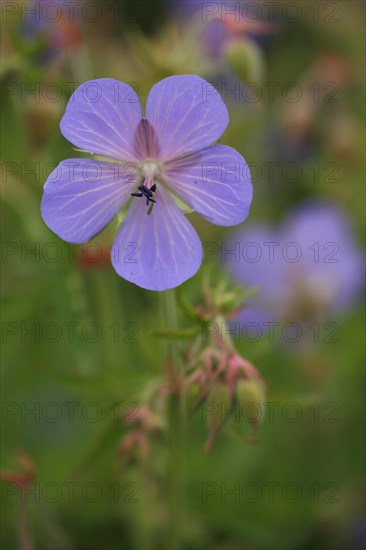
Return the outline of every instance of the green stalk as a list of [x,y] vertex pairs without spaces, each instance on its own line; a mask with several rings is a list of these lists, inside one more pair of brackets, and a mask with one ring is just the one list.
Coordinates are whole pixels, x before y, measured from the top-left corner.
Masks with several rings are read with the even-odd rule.
[[101,347],[103,348],[103,352],[104,364],[117,371],[120,360],[120,346],[113,339],[112,326],[123,326],[121,313],[116,304],[116,289],[113,284],[113,278],[109,277],[110,273],[97,269],[89,274],[89,281],[91,286],[94,317],[101,327],[102,333]]
[[[182,367],[180,353],[180,343],[172,340],[168,340],[167,351],[167,375],[173,387],[173,391],[169,395],[167,411],[168,419],[168,446],[169,448],[168,463],[169,513],[170,517],[169,524],[168,548],[172,550],[179,550],[182,546],[183,507],[184,501],[184,477],[183,473],[184,461],[184,403],[179,391],[181,385],[180,380],[181,371]],[[167,327],[173,331],[178,330],[178,320],[176,300],[174,290],[169,290],[163,294],[165,318]]]

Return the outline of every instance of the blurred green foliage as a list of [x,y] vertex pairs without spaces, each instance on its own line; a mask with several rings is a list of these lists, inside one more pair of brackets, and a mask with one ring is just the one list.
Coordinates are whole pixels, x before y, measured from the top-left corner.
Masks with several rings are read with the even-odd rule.
[[[148,463],[141,466],[137,460],[126,463],[116,451],[127,428],[117,419],[116,406],[138,403],[143,391],[162,375],[166,343],[152,332],[164,326],[159,295],[142,290],[119,278],[108,265],[84,264],[80,258],[83,248],[62,243],[42,222],[39,209],[43,184],[52,168],[62,159],[78,156],[57,128],[74,83],[103,76],[136,84],[143,101],[154,82],[173,73],[198,72],[202,77],[221,83],[223,63],[215,76],[215,63],[205,58],[189,24],[184,28],[183,16],[173,17],[170,3],[143,1],[133,2],[102,2],[103,16],[99,22],[79,21],[80,41],[41,61],[39,51],[48,47],[42,36],[24,39],[20,14],[8,19],[3,35],[1,127],[3,276],[2,281],[2,470],[17,471],[17,451],[24,450],[35,464],[41,496],[20,502],[20,488],[14,495],[5,481],[2,485],[2,548],[27,548],[18,541],[27,529],[36,549],[169,548],[170,500],[167,449],[163,439],[154,440]],[[187,419],[181,457],[184,467],[180,494],[182,547],[188,549],[329,549],[361,548],[360,533],[364,532],[364,321],[361,306],[339,320],[338,343],[318,343],[309,347],[240,341],[236,349],[256,366],[267,383],[267,400],[275,404],[273,416],[266,414],[255,445],[247,445],[223,431],[209,454],[202,452],[207,433],[203,407]],[[331,24],[315,23],[302,1],[303,16],[297,23],[279,22],[275,34],[258,46],[264,62],[265,82],[278,82],[278,89],[293,81],[308,89],[314,82],[337,83],[337,103],[320,101],[307,111],[307,102],[287,103],[279,93],[274,101],[228,103],[230,123],[222,141],[238,150],[249,161],[263,167],[262,177],[255,183],[251,220],[281,221],[294,205],[309,197],[326,198],[343,206],[353,219],[356,235],[362,239],[364,183],[364,54],[358,46],[364,41],[363,2],[332,2],[339,8],[338,21]],[[265,161],[300,162],[302,177],[294,183],[286,180],[279,169],[270,182],[265,171]],[[178,290],[191,303],[201,303],[202,278],[218,257],[205,261],[198,275]],[[189,216],[204,242],[218,242],[230,235],[230,229],[213,226],[194,215]],[[115,222],[93,240],[108,250],[117,226]],[[55,83],[58,97],[52,101],[43,91],[49,82]],[[54,483],[62,491],[59,499],[50,486],[49,496],[42,496],[42,487]],[[82,491],[89,482],[102,492],[94,503],[93,487],[86,498]],[[293,422],[288,403],[296,403],[302,417]],[[179,326],[190,328],[189,318],[179,311]],[[337,163],[336,183],[329,176],[329,163]],[[67,403],[76,403],[74,420],[70,420]],[[69,483],[75,483],[75,499],[70,499]],[[223,276],[218,268],[216,282]],[[319,179],[313,176],[320,166]]]

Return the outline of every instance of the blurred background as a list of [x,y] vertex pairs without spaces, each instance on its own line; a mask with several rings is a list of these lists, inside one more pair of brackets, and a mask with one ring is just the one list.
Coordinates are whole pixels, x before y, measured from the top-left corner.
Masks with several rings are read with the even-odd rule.
[[[364,225],[364,151],[365,5],[364,1],[214,2],[159,0],[30,2],[2,1],[1,76],[2,320],[2,548],[9,549],[183,548],[188,549],[365,549],[364,326],[362,288]],[[39,211],[44,181],[61,160],[79,156],[61,134],[58,126],[71,93],[84,81],[107,76],[131,84],[144,104],[150,87],[167,75],[195,73],[214,84],[228,107],[231,122],[221,141],[239,150],[250,166],[255,191],[250,217],[239,229],[215,227],[194,214],[188,215],[203,241],[206,258],[198,274],[178,289],[181,302],[201,306],[210,287],[216,291],[225,277],[229,288],[259,286],[243,315],[231,318],[236,350],[254,365],[266,382],[265,411],[253,445],[242,440],[251,432],[247,417],[232,418],[245,435],[241,439],[224,426],[209,453],[204,452],[210,403],[205,402],[185,416],[184,442],[171,460],[162,414],[147,407],[162,377],[167,344],[153,329],[164,326],[160,294],[146,291],[119,278],[110,266],[109,251],[118,222],[113,222],[88,245],[75,246],[62,242],[44,225]],[[280,257],[257,264],[242,255],[234,268],[224,252],[234,243],[257,242],[262,248],[272,233],[274,242],[294,242],[321,259],[299,263],[278,306],[277,290],[294,263]],[[179,352],[189,353],[191,318],[179,307],[179,323],[188,338],[178,341]],[[263,314],[278,323],[273,334],[264,329]],[[290,322],[302,327],[301,337],[286,331]],[[260,334],[242,329],[244,322],[255,322]],[[325,262],[331,252],[337,262]],[[297,213],[307,211],[307,222]],[[281,266],[279,274],[268,267]]]

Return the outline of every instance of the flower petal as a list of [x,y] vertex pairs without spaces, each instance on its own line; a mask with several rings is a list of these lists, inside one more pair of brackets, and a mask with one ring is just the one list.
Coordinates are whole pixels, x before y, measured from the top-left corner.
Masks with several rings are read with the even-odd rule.
[[167,160],[177,158],[188,153],[196,151],[210,145],[220,137],[226,128],[229,120],[227,109],[218,92],[206,81],[195,75],[182,75],[165,78],[152,88],[148,97],[146,107],[146,117],[155,129],[159,140],[161,149],[160,160]]
[[306,275],[306,279],[308,286],[322,294],[324,298],[328,296],[330,310],[335,313],[351,306],[356,302],[364,286],[365,266],[365,258],[352,233],[352,224],[345,211],[329,203],[318,201],[305,202],[291,214],[281,230],[283,240],[291,240],[296,243],[301,253],[300,261],[288,265],[288,272],[301,268]]
[[61,131],[68,140],[79,148],[91,153],[101,155],[118,160],[133,161],[138,159],[134,146],[134,138],[137,127],[142,118],[141,107],[137,95],[129,85],[109,78],[104,78],[85,82],[72,94],[60,124]]
[[176,205],[168,193],[159,186],[154,196],[156,202],[150,215],[147,215],[148,208],[144,199],[140,198],[135,199],[117,236],[112,252],[112,263],[117,273],[122,277],[139,286],[150,290],[161,291],[178,286],[197,272],[202,262],[202,246],[197,233]]
[[41,209],[43,219],[50,229],[67,242],[78,243],[85,242],[101,230],[117,213],[136,186],[135,175],[128,172],[125,166],[117,163],[100,162],[81,158],[62,161],[59,165],[50,175],[44,187]]
[[137,153],[144,159],[152,158],[158,158],[159,154],[160,148],[159,142],[154,128],[146,118],[143,118],[139,123],[135,133],[134,140],[134,148]]
[[242,156],[235,150],[228,146],[216,145],[202,150],[167,164],[164,173],[164,179],[171,189],[197,212],[214,224],[228,226],[239,224],[248,216],[253,192],[248,165]]

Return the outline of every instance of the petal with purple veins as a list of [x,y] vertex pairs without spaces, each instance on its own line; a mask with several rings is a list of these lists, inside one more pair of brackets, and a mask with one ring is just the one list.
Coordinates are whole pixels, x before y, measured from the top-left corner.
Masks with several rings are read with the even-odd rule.
[[112,263],[117,273],[122,277],[139,286],[150,290],[161,291],[178,286],[197,272],[202,262],[202,246],[197,233],[166,191],[159,186],[154,195],[155,202],[150,215],[147,215],[148,209],[143,199],[135,198],[118,234],[111,253]]
[[128,199],[131,193],[136,187],[136,174],[126,170],[126,166],[116,163],[109,163],[80,158],[62,161],[59,165],[50,175],[44,187],[41,209],[43,219],[50,229],[67,242],[80,243],[87,241],[107,225]]
[[243,157],[235,150],[228,146],[218,145],[213,146],[166,164],[163,176],[166,182],[173,191],[197,212],[214,224],[228,226],[240,224],[248,216],[253,192],[249,169]]
[[136,156],[140,157],[144,159],[149,159],[157,158],[160,151],[160,147],[156,132],[153,127],[145,117],[139,123],[136,130],[134,138],[134,148]]
[[104,78],[86,82],[79,87],[72,95],[60,124],[61,131],[68,140],[82,150],[117,160],[135,161],[140,158],[134,148],[134,136],[142,117],[140,102],[134,90],[127,84],[108,78]]
[[196,75],[181,75],[166,78],[155,85],[151,90],[147,100],[146,109],[146,117],[155,129],[160,143],[161,150],[159,160],[171,160],[206,147],[220,138],[227,126],[229,119],[226,107],[219,94],[212,85]]

